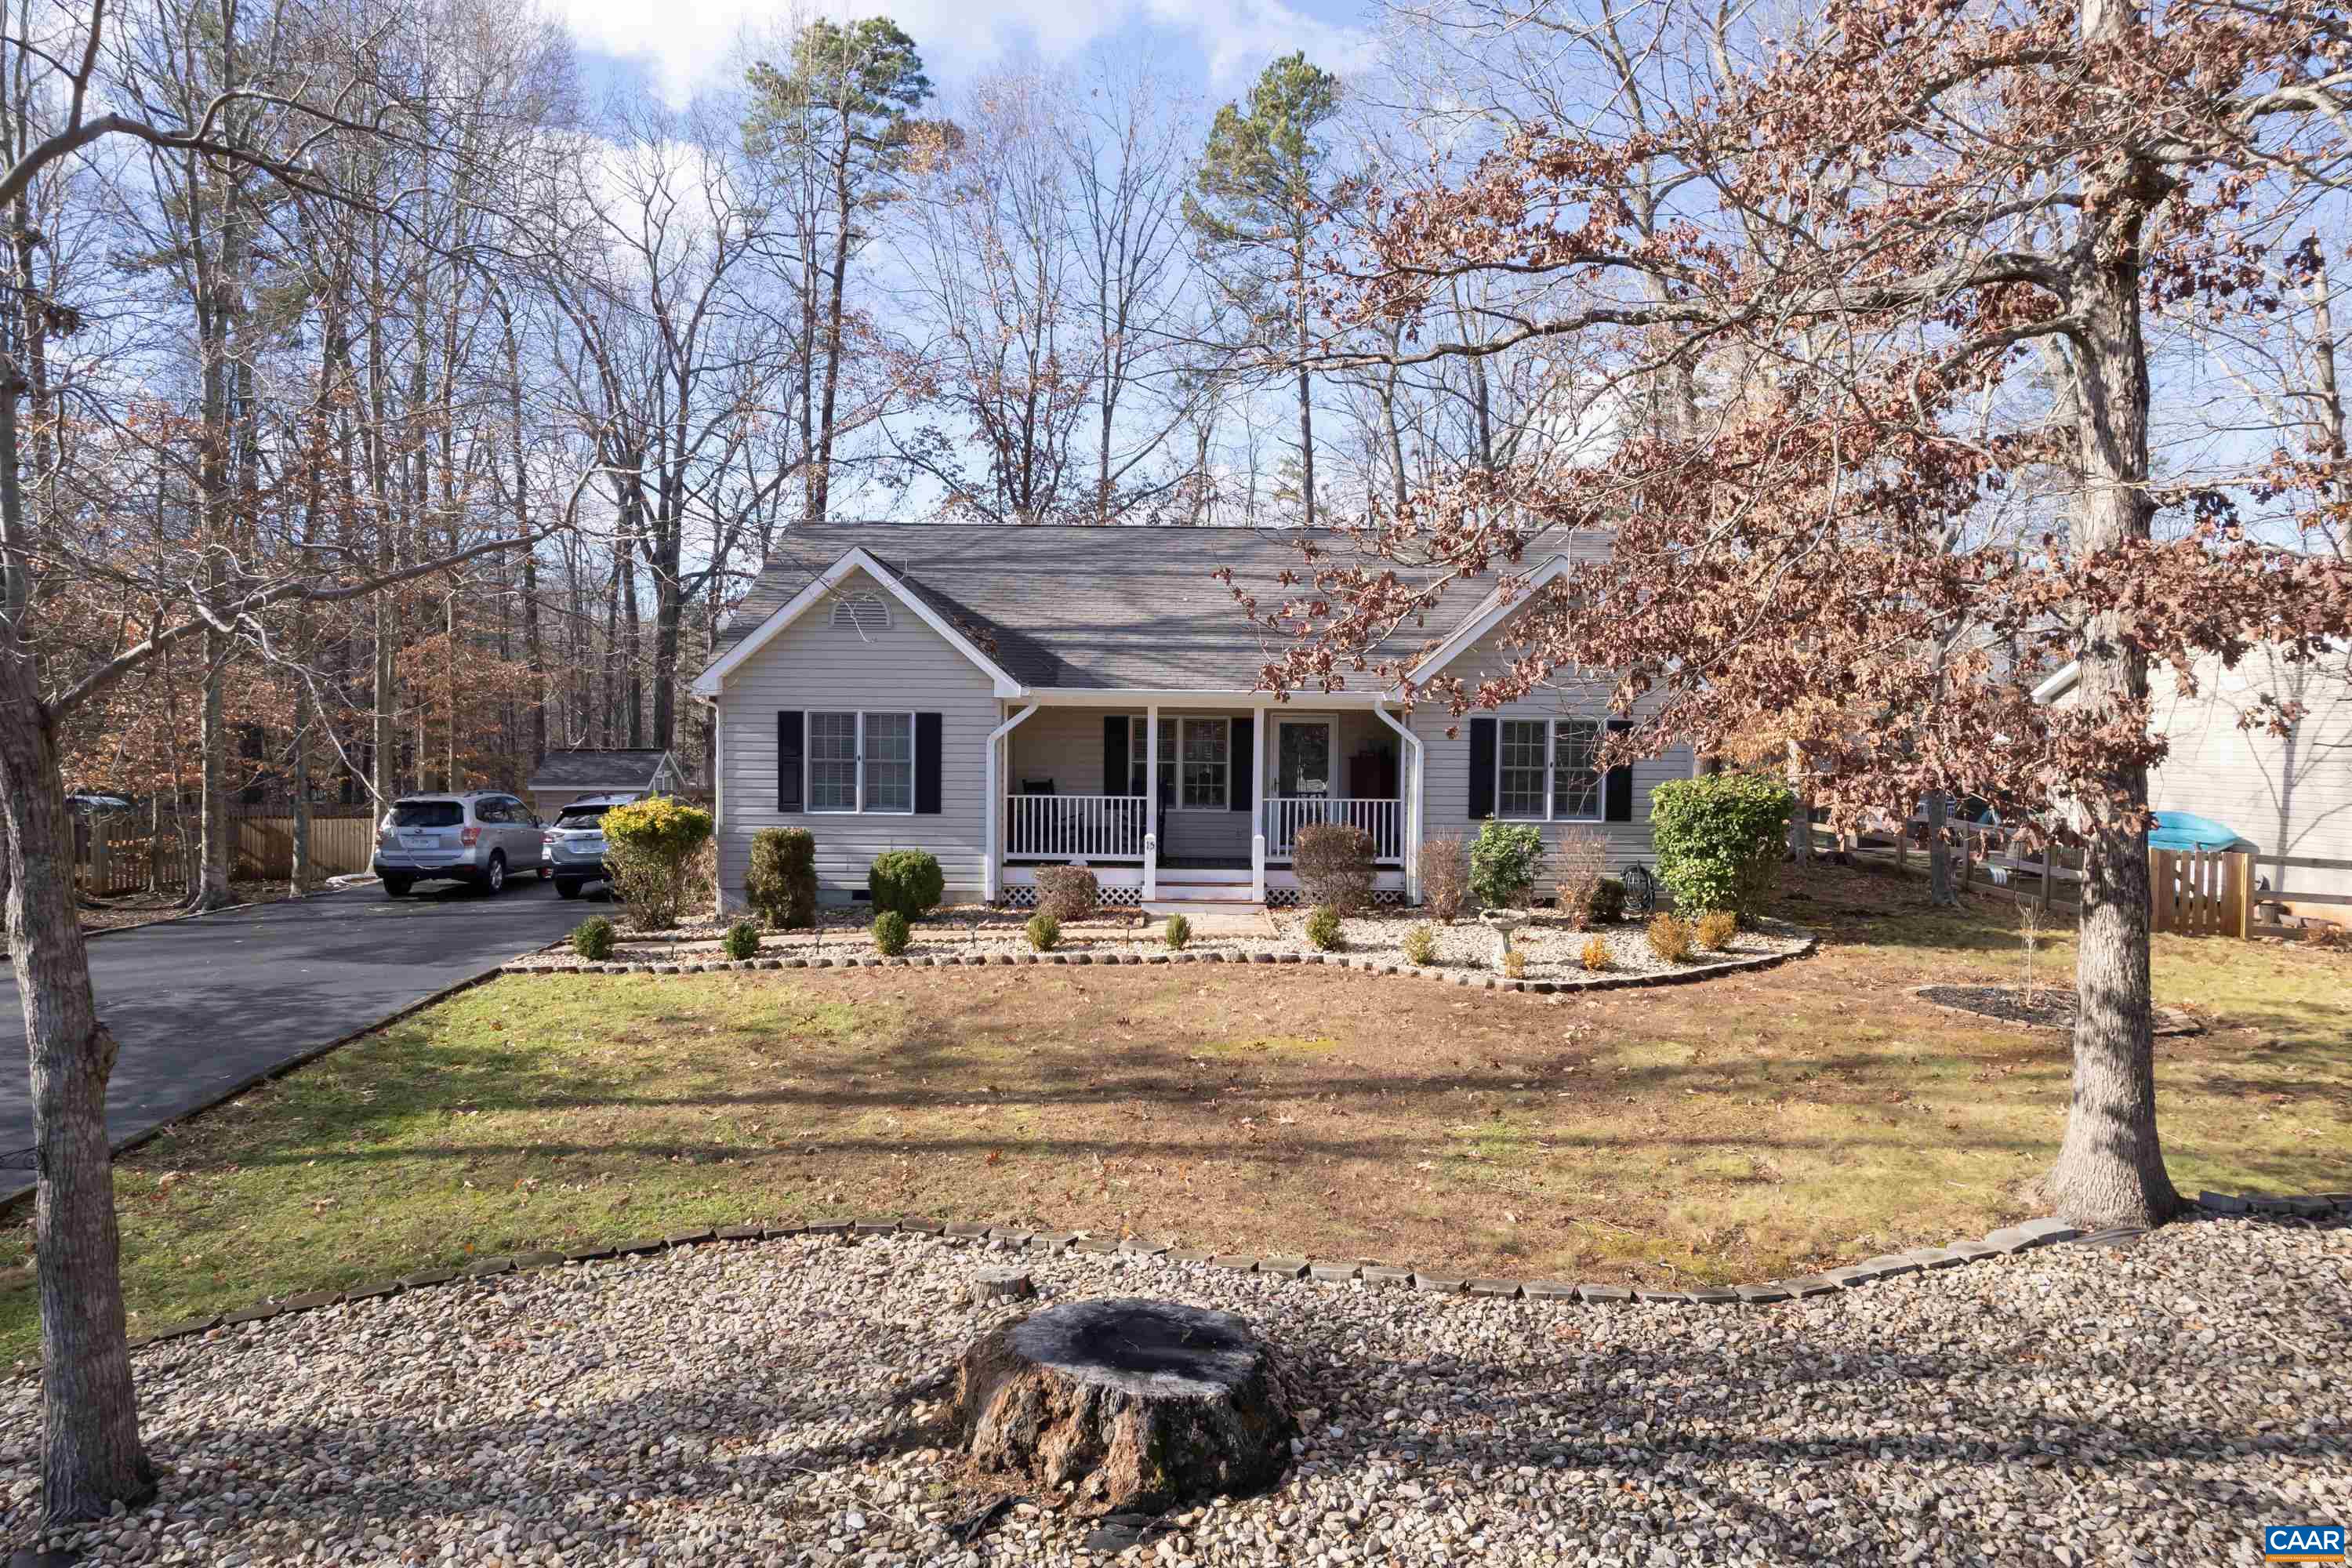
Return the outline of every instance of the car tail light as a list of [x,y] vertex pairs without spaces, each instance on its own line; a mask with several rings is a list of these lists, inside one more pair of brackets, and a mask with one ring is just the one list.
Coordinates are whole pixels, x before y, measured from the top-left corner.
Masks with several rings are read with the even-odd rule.
[[462,845],[469,847],[477,845],[480,836],[479,826],[467,826],[462,829],[460,837]]
[[376,838],[379,845],[385,846],[393,845],[396,839],[396,834],[390,828],[383,828],[379,830]]

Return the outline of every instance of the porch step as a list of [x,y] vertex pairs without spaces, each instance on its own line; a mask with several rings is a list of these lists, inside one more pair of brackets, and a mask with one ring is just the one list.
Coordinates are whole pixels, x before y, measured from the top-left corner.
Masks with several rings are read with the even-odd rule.
[[1248,883],[1234,884],[1214,883],[1171,883],[1164,879],[1158,883],[1157,891],[1158,897],[1144,906],[1148,910],[1160,904],[1179,905],[1197,903],[1210,903],[1250,905],[1257,902]]

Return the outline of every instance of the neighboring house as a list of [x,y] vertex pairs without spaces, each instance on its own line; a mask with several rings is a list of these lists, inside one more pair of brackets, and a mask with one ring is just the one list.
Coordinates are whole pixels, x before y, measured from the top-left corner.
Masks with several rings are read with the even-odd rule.
[[[2285,865],[2278,859],[2352,861],[2352,656],[2343,652],[2311,663],[2291,664],[2271,648],[2256,647],[2230,669],[2210,655],[2196,666],[2197,694],[2182,696],[2168,668],[2151,672],[2150,685],[2156,728],[2169,742],[2169,754],[2149,775],[2150,809],[2189,813],[2227,826],[2258,847],[2257,874],[2290,906],[2297,895],[2352,896],[2352,864],[2334,868]],[[2301,704],[2304,713],[2285,737],[2238,724],[2265,693]],[[2078,671],[2070,664],[2036,688],[2037,700],[2063,704],[2074,700]]]
[[562,805],[583,796],[618,793],[677,795],[688,787],[685,773],[670,751],[659,748],[581,749],[550,752],[527,786],[535,813],[551,821]]
[[[1358,824],[1373,835],[1382,900],[1418,901],[1417,846],[1429,837],[1474,836],[1486,815],[1543,823],[1549,838],[1580,826],[1606,837],[1612,866],[1650,862],[1649,790],[1693,770],[1686,748],[1598,778],[1584,763],[1609,724],[1604,693],[1540,699],[1457,720],[1434,702],[1412,711],[1379,684],[1279,700],[1255,688],[1268,652],[1216,571],[1229,566],[1241,588],[1271,596],[1278,573],[1300,566],[1297,532],[1192,528],[829,524],[787,530],[745,603],[721,629],[695,693],[716,707],[721,899],[740,905],[752,833],[769,826],[805,826],[814,834],[823,897],[863,899],[870,859],[887,848],[921,847],[940,858],[951,896],[1031,903],[1039,866],[1085,860],[1113,903],[1293,900],[1291,847],[1299,826],[1331,817]],[[1443,639],[1416,677],[1501,669],[1507,613],[1490,582],[1450,588],[1439,626],[1413,631],[1399,653]],[[1558,574],[1568,557],[1530,558],[1532,579]]]

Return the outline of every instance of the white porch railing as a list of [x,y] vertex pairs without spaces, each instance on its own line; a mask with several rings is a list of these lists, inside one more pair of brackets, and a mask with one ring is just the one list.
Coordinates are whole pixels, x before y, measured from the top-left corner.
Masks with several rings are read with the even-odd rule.
[[1012,858],[1141,860],[1145,853],[1145,838],[1150,826],[1146,795],[1013,795],[1006,801],[1004,855]]
[[1269,858],[1286,861],[1292,858],[1297,831],[1315,823],[1338,822],[1361,828],[1373,837],[1377,863],[1402,863],[1404,824],[1402,801],[1396,798],[1354,797],[1271,797],[1264,801]]

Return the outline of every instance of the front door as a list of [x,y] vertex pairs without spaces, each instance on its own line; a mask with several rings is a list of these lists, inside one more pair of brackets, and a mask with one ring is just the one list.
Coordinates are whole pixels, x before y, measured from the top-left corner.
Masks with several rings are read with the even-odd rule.
[[1337,793],[1333,774],[1333,727],[1328,720],[1280,720],[1276,751],[1276,795],[1287,798],[1327,798]]

